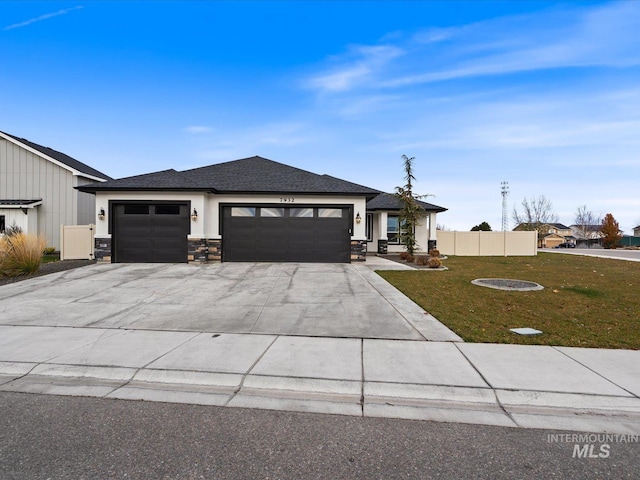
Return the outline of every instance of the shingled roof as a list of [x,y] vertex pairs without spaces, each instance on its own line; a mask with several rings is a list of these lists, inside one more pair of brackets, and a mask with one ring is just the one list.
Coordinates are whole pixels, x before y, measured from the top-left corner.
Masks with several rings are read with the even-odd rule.
[[198,184],[192,181],[182,173],[172,169],[167,170],[112,180],[105,182],[98,182],[84,185],[76,188],[82,191],[88,192],[105,191],[114,191],[143,190],[148,191],[171,190],[189,191],[198,190],[203,190],[207,191],[211,188],[202,187]]
[[35,143],[23,138],[19,137],[0,131],[3,136],[9,137],[17,143],[30,148],[52,159],[65,165],[71,169],[88,176],[106,180],[111,180],[111,177],[63,153]]
[[[401,201],[394,195],[386,193],[380,193],[379,195],[367,202],[367,210],[376,211],[384,210],[391,211],[399,211],[402,207]],[[418,201],[417,202],[424,210],[429,211],[443,212],[447,210],[446,208],[435,205],[426,202]]]
[[273,193],[339,195],[363,195],[370,199],[379,194],[377,190],[326,175],[320,175],[257,156],[183,171],[169,170],[115,180],[102,183],[94,183],[78,187],[80,191],[93,192],[111,190],[202,190],[217,193]]

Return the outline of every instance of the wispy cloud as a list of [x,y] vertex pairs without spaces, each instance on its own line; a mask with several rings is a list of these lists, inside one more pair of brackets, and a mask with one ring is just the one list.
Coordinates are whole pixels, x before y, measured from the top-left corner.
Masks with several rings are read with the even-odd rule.
[[615,2],[596,7],[584,8],[551,9],[533,14],[500,18],[442,29],[432,28],[417,32],[409,37],[400,37],[395,41],[387,39],[384,45],[359,46],[332,60],[332,65],[326,66],[308,81],[308,85],[323,93],[341,93],[357,89],[394,89],[457,79],[502,75],[531,71],[591,66],[620,67],[640,65],[640,28],[640,2]]
[[198,125],[191,125],[193,126],[188,126],[184,128],[184,132],[191,134],[201,134],[210,133],[214,131],[211,127]]
[[72,11],[78,10],[84,8],[83,6],[75,6],[75,7],[64,9],[59,10],[55,12],[44,14],[34,18],[29,19],[25,21],[17,23],[4,27],[3,30],[10,30],[27,26],[32,24],[38,22],[59,16],[64,15]]
[[383,45],[375,46],[352,46],[346,55],[347,61],[342,56],[333,60],[338,64],[327,71],[311,78],[308,82],[309,87],[326,92],[337,92],[346,91],[373,78],[392,60],[400,56],[404,53],[402,49],[394,46]]
[[237,129],[221,126],[211,130],[213,135],[199,137],[197,144],[194,143],[192,157],[200,161],[227,161],[231,159],[257,154],[268,155],[275,151],[290,151],[298,147],[302,148],[315,143],[318,135],[310,126],[303,122],[293,121],[284,121],[251,126],[243,126]]

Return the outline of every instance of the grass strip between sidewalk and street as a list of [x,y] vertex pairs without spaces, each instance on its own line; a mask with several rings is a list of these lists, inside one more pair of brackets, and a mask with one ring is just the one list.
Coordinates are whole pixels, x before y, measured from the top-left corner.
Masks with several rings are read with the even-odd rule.
[[[381,276],[468,342],[550,345],[582,347],[640,349],[640,263],[583,256],[543,253],[533,257],[450,257],[443,262],[449,271],[378,271]],[[474,285],[470,281],[480,278],[502,278],[535,282],[544,286],[544,290],[523,292],[498,290]],[[540,336],[520,336],[508,330],[519,327],[530,327],[544,332]]]

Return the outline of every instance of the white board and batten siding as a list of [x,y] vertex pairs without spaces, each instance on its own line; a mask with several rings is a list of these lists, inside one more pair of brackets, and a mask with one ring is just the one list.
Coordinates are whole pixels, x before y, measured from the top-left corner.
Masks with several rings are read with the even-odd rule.
[[[60,249],[60,225],[88,224],[95,221],[95,199],[93,195],[77,191],[74,187],[95,181],[80,176],[30,151],[0,137],[0,199],[42,199],[42,204],[38,208],[37,232],[29,232],[44,235],[48,245]],[[23,211],[17,211],[23,216]]]

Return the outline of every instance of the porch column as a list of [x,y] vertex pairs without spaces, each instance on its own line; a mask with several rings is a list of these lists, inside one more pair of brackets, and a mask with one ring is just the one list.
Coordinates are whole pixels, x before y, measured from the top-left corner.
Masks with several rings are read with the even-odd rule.
[[436,248],[437,238],[437,222],[436,218],[437,212],[429,212],[429,220],[428,233],[429,237],[428,244],[428,252],[432,249]]
[[386,254],[388,246],[387,227],[387,212],[379,212],[378,217],[378,248],[377,253],[382,254]]

